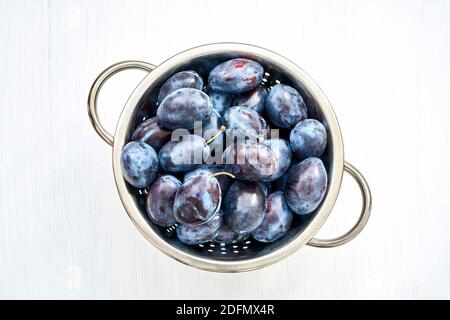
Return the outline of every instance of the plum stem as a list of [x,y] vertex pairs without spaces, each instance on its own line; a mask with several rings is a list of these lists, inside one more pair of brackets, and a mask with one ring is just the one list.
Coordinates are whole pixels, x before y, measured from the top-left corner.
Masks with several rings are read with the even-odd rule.
[[225,175],[229,176],[234,179],[237,178],[234,175],[228,172],[218,172],[210,174],[211,177],[217,177],[215,176]]
[[217,133],[207,141],[205,142],[205,146],[208,146],[210,144],[226,130],[226,127],[225,126],[221,126],[221,127]]

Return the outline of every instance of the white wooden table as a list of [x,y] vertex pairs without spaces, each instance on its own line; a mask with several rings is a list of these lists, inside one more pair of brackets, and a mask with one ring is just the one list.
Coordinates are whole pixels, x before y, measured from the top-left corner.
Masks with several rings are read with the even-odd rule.
[[[450,298],[450,158],[449,154],[450,96],[450,1],[417,1],[162,1],[76,1],[0,0],[0,298],[7,298],[282,298]],[[324,250],[306,247],[291,257],[267,269],[243,274],[218,274],[202,272],[182,265],[161,254],[142,238],[127,217],[116,192],[112,173],[110,148],[98,138],[90,126],[86,111],[87,92],[95,76],[109,64],[126,59],[139,59],[157,64],[179,51],[201,44],[221,41],[232,41],[256,44],[278,52],[296,62],[318,82],[334,106],[344,135],[346,158],[364,173],[371,185],[374,198],[373,215],[366,229],[354,242],[339,248]],[[100,100],[102,116],[111,130],[127,97],[143,74],[137,71],[119,75],[108,83]],[[360,200],[357,188],[347,176],[334,212],[319,236],[334,236],[352,225],[359,212]]]

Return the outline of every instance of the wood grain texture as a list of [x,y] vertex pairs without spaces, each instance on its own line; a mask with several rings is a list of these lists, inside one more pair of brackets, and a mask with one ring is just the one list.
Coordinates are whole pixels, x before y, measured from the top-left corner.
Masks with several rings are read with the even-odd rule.
[[[255,1],[113,1],[109,0],[81,1],[0,0],[0,294],[0,298],[236,298],[338,298],[450,298],[450,199],[449,139],[450,109],[450,1],[417,1]],[[271,267],[255,272],[229,275],[202,272],[177,263],[160,253],[144,240],[127,217],[116,192],[111,167],[111,150],[94,132],[89,123],[86,110],[87,91],[96,75],[109,64],[126,59],[139,59],[157,64],[179,51],[201,44],[221,41],[245,42],[266,47],[291,59],[303,68],[318,82],[334,106],[344,135],[346,158],[364,173],[371,185],[374,198],[373,215],[366,229],[356,240],[340,248],[323,250],[306,247],[291,257]],[[107,84],[100,100],[101,114],[109,128],[113,128],[121,108],[143,73],[131,72],[119,75]],[[336,209],[319,236],[330,236],[344,231],[357,218],[360,202],[357,187],[346,176]]]

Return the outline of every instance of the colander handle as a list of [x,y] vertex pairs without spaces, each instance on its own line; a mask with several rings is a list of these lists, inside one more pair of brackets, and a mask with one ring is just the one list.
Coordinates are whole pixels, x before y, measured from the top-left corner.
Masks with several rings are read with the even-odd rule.
[[99,93],[102,87],[107,80],[115,74],[122,71],[132,69],[138,69],[150,72],[156,67],[150,63],[139,61],[131,60],[129,61],[125,61],[119,62],[110,66],[100,73],[93,83],[88,96],[88,112],[91,123],[95,130],[102,139],[107,143],[112,146],[114,141],[113,135],[106,130],[103,126],[99,119],[97,108],[97,101]]
[[357,183],[361,191],[363,201],[361,213],[358,220],[355,224],[349,231],[342,235],[338,237],[331,239],[322,239],[312,238],[308,243],[308,245],[316,247],[325,248],[329,248],[339,246],[344,244],[350,241],[356,237],[362,230],[365,226],[369,218],[371,212],[372,202],[372,198],[371,194],[370,189],[367,182],[361,173],[353,166],[347,162],[345,162],[344,167],[345,172],[349,173],[354,179]]

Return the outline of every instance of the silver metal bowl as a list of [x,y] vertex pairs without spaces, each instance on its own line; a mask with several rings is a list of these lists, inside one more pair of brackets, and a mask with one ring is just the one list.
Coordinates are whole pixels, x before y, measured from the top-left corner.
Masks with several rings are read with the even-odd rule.
[[[371,196],[369,187],[363,176],[351,165],[344,161],[343,141],[337,119],[329,102],[317,84],[299,67],[287,59],[271,51],[251,45],[235,43],[216,43],[193,48],[180,53],[170,58],[156,67],[149,63],[138,61],[125,61],[112,65],[102,72],[94,82],[90,91],[88,101],[88,112],[94,128],[104,141],[113,146],[113,170],[118,191],[122,202],[130,218],[141,233],[158,249],[169,256],[187,265],[210,271],[223,272],[240,272],[258,269],[274,263],[290,255],[306,244],[317,247],[333,247],[344,244],[357,236],[367,223],[371,209]],[[324,200],[318,209],[306,218],[296,217],[288,234],[273,243],[261,244],[251,239],[239,244],[229,245],[210,243],[194,247],[185,245],[179,242],[174,235],[174,227],[165,229],[153,225],[147,218],[144,206],[145,190],[138,190],[128,187],[123,178],[120,163],[121,150],[127,142],[133,130],[144,117],[156,112],[156,95],[163,82],[174,73],[181,70],[194,69],[206,78],[212,67],[221,62],[236,57],[244,57],[258,61],[265,68],[268,85],[279,82],[291,85],[299,91],[305,99],[310,117],[320,120],[326,126],[328,137],[328,145],[323,158],[329,177],[328,187]],[[97,97],[103,84],[114,74],[125,69],[142,69],[150,72],[136,88],[128,99],[118,122],[114,136],[106,131],[99,120],[97,112]],[[344,171],[349,172],[359,185],[363,198],[363,205],[359,219],[353,227],[345,234],[336,238],[325,240],[313,238],[328,217],[338,196]]]

